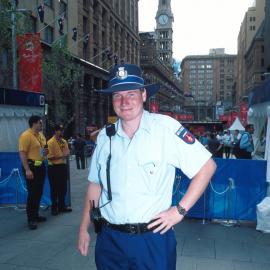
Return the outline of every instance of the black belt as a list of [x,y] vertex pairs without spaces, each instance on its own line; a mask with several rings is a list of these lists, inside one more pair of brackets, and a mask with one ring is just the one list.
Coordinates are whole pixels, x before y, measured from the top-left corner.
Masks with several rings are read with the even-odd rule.
[[153,220],[151,222],[147,223],[142,223],[124,224],[114,224],[110,223],[106,220],[102,218],[101,221],[103,226],[106,226],[112,229],[123,232],[133,234],[139,234],[147,232],[153,231],[155,227],[150,229],[147,228],[147,227]]

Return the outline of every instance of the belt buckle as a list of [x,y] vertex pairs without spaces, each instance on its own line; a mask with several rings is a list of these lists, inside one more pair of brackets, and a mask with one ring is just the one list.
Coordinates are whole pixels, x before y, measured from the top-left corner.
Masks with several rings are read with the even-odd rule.
[[140,234],[141,232],[140,225],[138,224],[129,224],[129,232],[132,234]]

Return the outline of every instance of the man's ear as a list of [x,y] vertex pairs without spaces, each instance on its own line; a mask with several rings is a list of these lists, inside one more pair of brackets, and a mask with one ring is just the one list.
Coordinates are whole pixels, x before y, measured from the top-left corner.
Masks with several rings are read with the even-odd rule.
[[145,89],[145,87],[142,92],[143,102],[146,102],[147,98],[147,93]]

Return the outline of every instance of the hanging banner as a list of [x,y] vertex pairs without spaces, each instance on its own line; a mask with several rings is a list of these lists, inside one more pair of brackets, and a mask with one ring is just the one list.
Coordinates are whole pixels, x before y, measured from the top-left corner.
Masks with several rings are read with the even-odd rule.
[[247,126],[247,119],[248,105],[246,103],[242,102],[240,104],[240,120],[245,128],[246,124]]
[[150,101],[150,112],[154,113],[158,113],[158,109],[159,109],[157,100],[153,99]]
[[26,91],[41,92],[42,82],[42,50],[40,40],[40,33],[35,34],[29,33],[25,34],[17,37],[18,54],[19,62],[18,68],[19,76],[19,89]]
[[189,114],[181,113],[183,114],[178,113],[174,115],[174,118],[179,121],[192,121],[193,119],[193,114]]

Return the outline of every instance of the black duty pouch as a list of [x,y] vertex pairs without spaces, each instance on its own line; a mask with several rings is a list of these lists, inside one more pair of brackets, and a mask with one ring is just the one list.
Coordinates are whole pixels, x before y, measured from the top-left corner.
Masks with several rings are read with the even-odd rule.
[[97,233],[97,235],[100,231],[101,233],[102,225],[102,218],[100,210],[100,208],[96,207],[95,206],[94,200],[92,203],[92,209],[90,213],[90,220],[93,222],[94,226],[95,233]]

